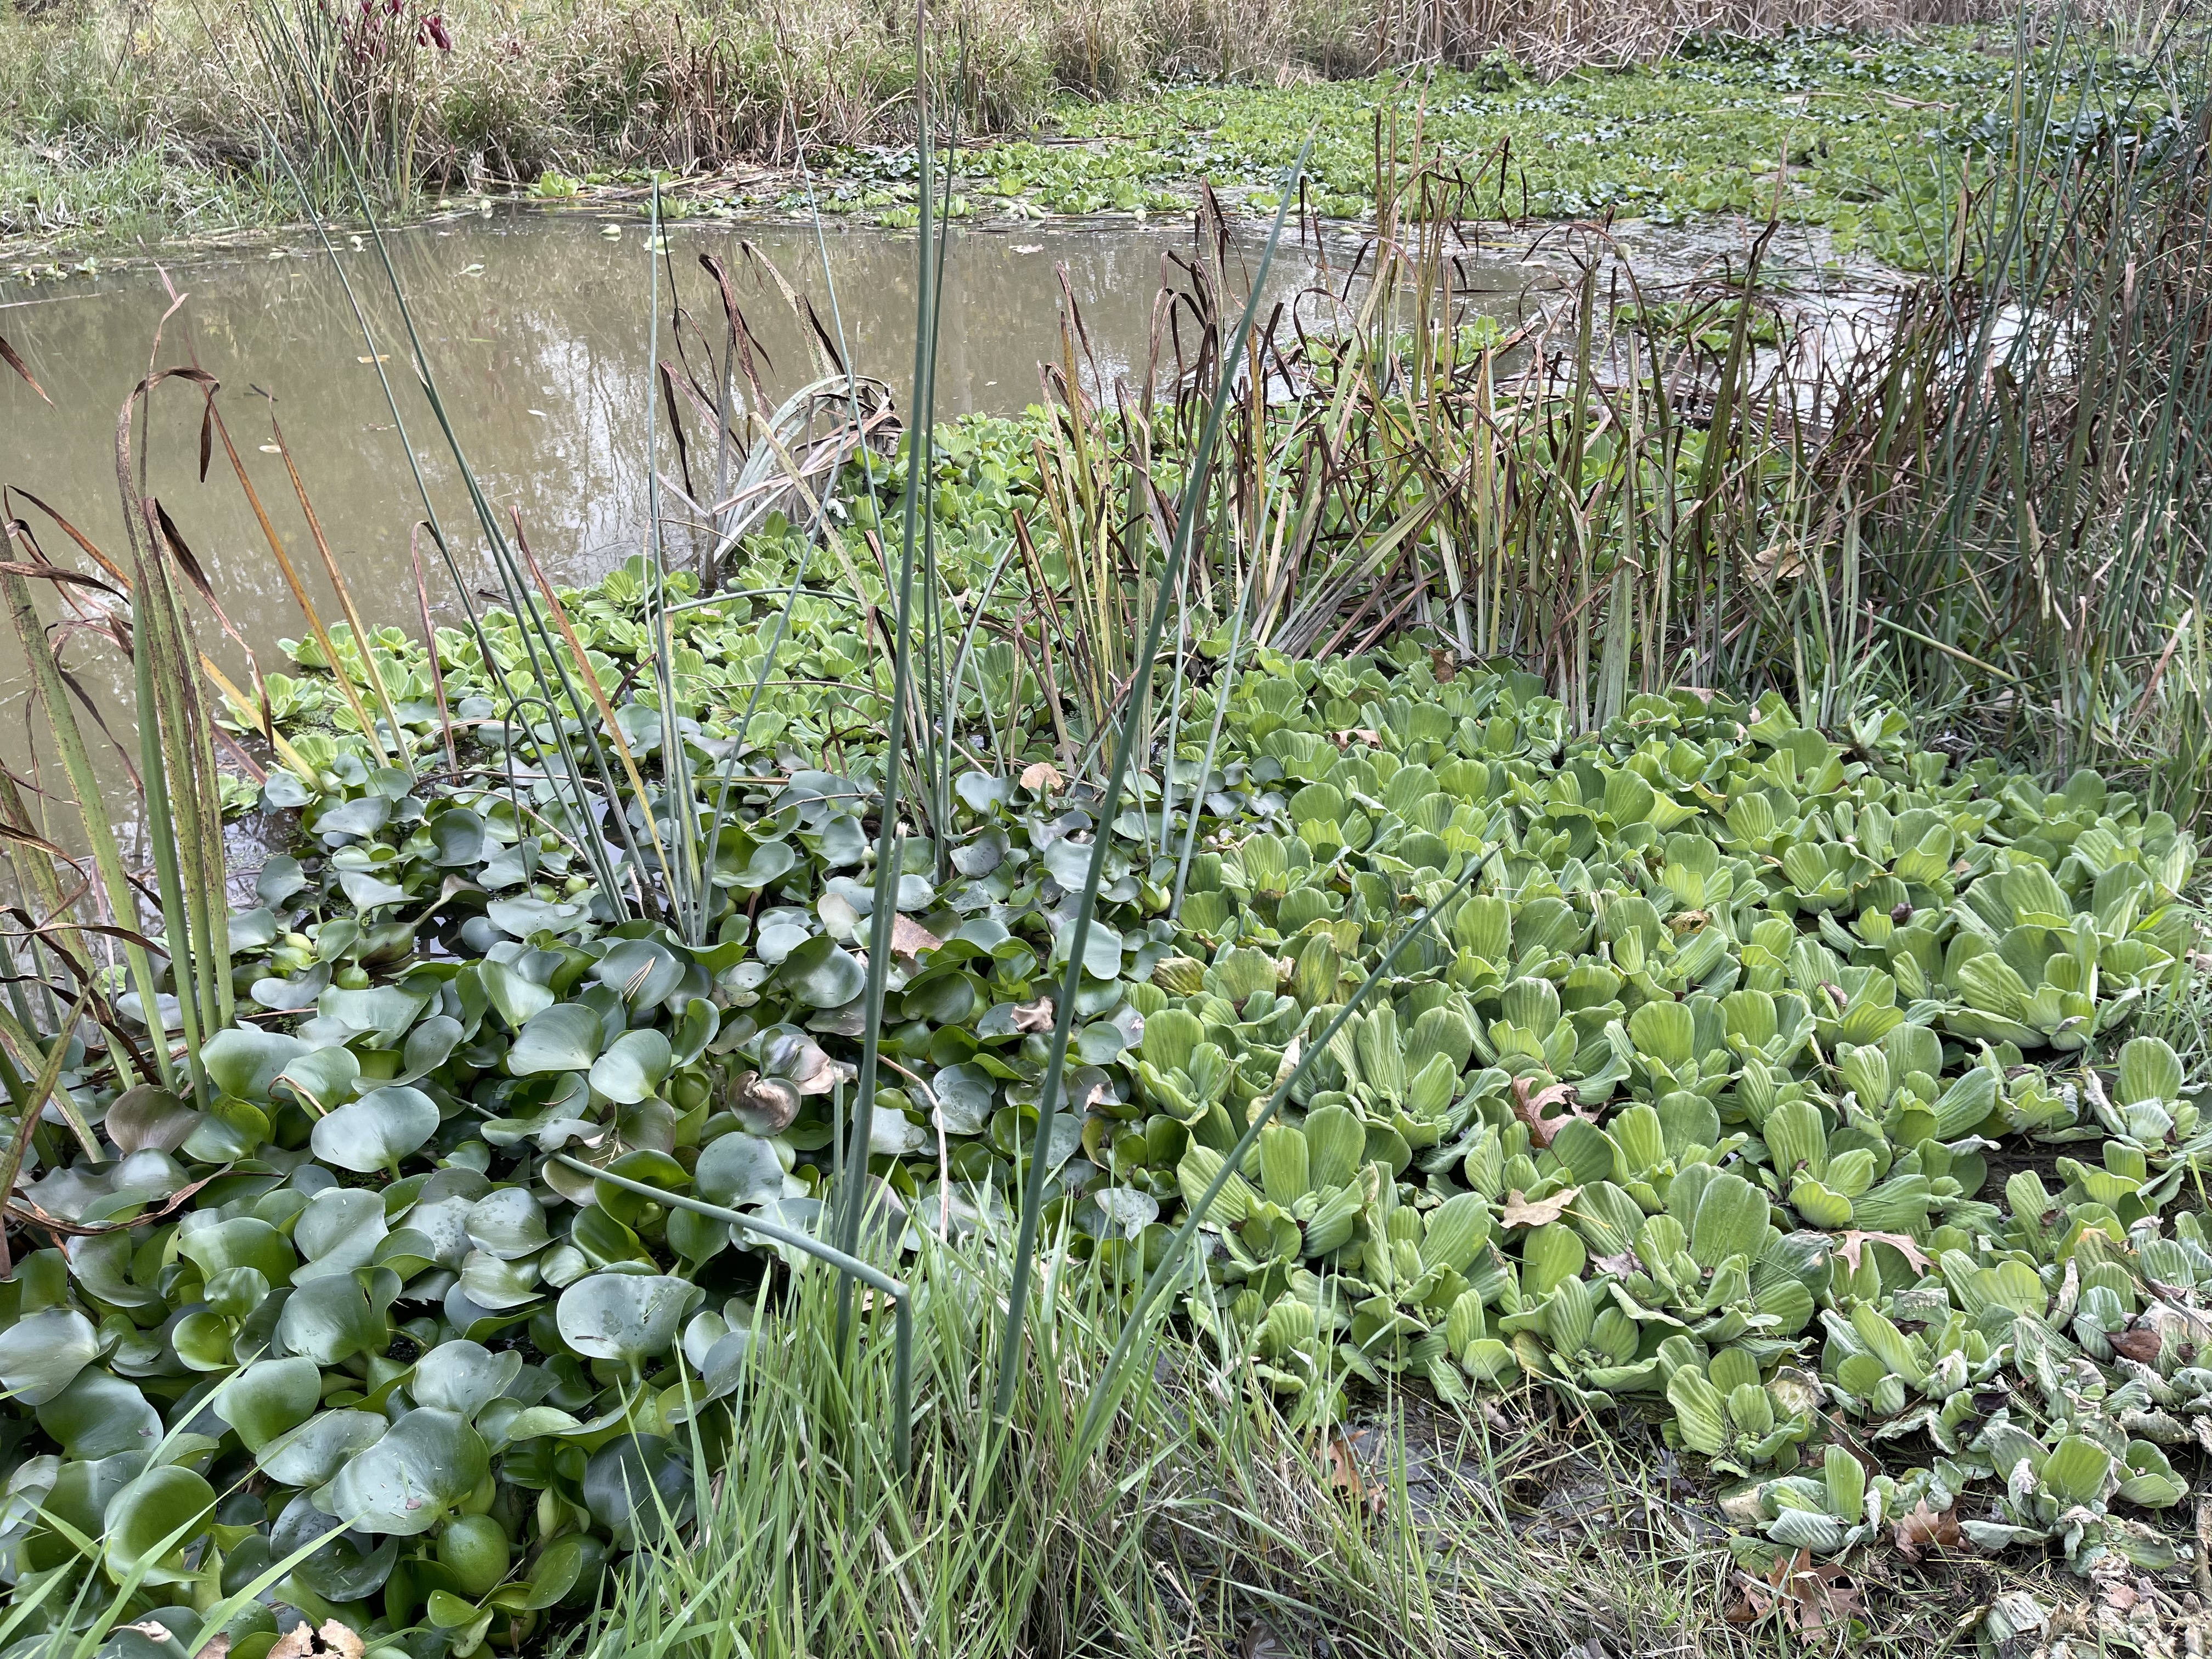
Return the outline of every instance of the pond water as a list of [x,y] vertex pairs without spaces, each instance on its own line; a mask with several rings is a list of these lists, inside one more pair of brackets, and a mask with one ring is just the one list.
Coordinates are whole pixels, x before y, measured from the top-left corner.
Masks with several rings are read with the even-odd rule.
[[[161,364],[196,363],[222,382],[222,408],[264,499],[295,554],[313,555],[270,434],[268,394],[318,514],[363,606],[390,620],[415,614],[407,538],[421,507],[347,292],[328,258],[307,241],[41,283],[0,283],[0,330],[54,400],[50,409],[10,373],[0,375],[0,482],[35,491],[106,549],[120,551],[114,425],[126,392],[150,366],[171,284],[185,301],[161,334]],[[387,243],[471,465],[500,512],[519,511],[538,554],[556,580],[586,580],[640,548],[644,517],[650,301],[647,230],[635,216],[504,210],[393,232]],[[953,230],[946,246],[937,403],[940,419],[975,410],[1012,411],[1039,398],[1039,363],[1062,359],[1060,264],[1104,379],[1141,377],[1168,255],[1192,251],[1188,224],[1126,222]],[[750,244],[809,301],[861,373],[887,380],[903,406],[911,375],[915,278],[912,233],[831,227],[821,240],[804,224],[701,225],[680,222],[665,228],[681,298],[701,320],[720,326],[698,255],[714,253],[734,272],[743,314],[763,347],[763,382],[772,398],[817,372],[793,308],[741,245]],[[196,483],[200,395],[176,381],[156,392],[149,431],[151,483],[204,564],[232,617],[257,647],[299,630],[299,618],[219,449],[205,484]],[[466,504],[419,391],[407,382],[393,308],[375,254],[340,238],[342,262],[388,357],[420,461],[448,525],[466,524]],[[1470,260],[1479,306],[1510,321],[1562,285],[1565,252],[1522,246]],[[1291,300],[1314,281],[1316,250],[1291,243],[1278,252],[1268,298]],[[1676,233],[1643,250],[1679,267],[1727,251],[1711,238]],[[41,540],[58,556],[65,541],[33,512]],[[1357,246],[1348,241],[1327,250],[1340,273]],[[1261,239],[1252,231],[1237,252],[1255,267]]]

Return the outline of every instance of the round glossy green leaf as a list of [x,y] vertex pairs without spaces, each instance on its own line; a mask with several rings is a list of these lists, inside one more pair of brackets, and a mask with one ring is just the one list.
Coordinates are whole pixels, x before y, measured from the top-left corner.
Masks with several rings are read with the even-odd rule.
[[374,1090],[356,1101],[340,1107],[316,1122],[312,1133],[312,1149],[321,1161],[362,1174],[395,1167],[400,1159],[419,1148],[435,1133],[441,1121],[438,1107],[426,1094],[409,1085],[389,1085]]
[[227,1269],[240,1267],[255,1267],[274,1285],[289,1284],[298,1260],[289,1242],[276,1227],[256,1217],[242,1216],[189,1231],[180,1228],[176,1240],[179,1252],[199,1267],[204,1279],[210,1280]]
[[679,1522],[690,1513],[690,1474],[672,1443],[660,1437],[644,1435],[623,1437],[604,1446],[588,1462],[582,1485],[585,1502],[595,1519],[610,1531],[618,1545],[628,1547],[658,1537],[665,1520]]
[[536,1254],[550,1242],[544,1209],[528,1188],[516,1187],[498,1189],[477,1200],[465,1215],[466,1235],[478,1250],[507,1261]]
[[294,1226],[294,1241],[308,1260],[291,1274],[295,1286],[331,1275],[349,1273],[372,1262],[377,1248],[386,1236],[387,1227],[381,1197],[373,1191],[343,1188],[321,1193],[310,1201]]
[[441,1408],[468,1418],[510,1389],[524,1364],[521,1353],[511,1351],[495,1355],[481,1344],[462,1339],[441,1344],[420,1358],[409,1389],[418,1405]]
[[614,990],[633,1007],[649,1007],[662,1001],[677,989],[684,979],[684,965],[665,947],[650,939],[624,939],[611,946],[593,969],[597,981]]
[[85,1369],[61,1392],[36,1409],[40,1426],[74,1459],[100,1459],[123,1453],[150,1451],[162,1434],[160,1416],[135,1384],[100,1370]]
[[446,1014],[434,1014],[421,1021],[408,1034],[403,1051],[403,1080],[419,1079],[446,1062],[465,1033],[460,1022]]
[[600,1273],[580,1280],[564,1290],[557,1305],[556,1320],[561,1336],[573,1349],[588,1358],[635,1363],[666,1352],[673,1341],[682,1314],[697,1291],[688,1281],[673,1276]]
[[193,1370],[210,1372],[228,1371],[234,1364],[231,1325],[225,1318],[204,1308],[181,1316],[169,1330],[169,1343],[180,1361]]
[[391,1425],[382,1415],[353,1409],[321,1413],[268,1445],[260,1455],[261,1468],[273,1482],[305,1490],[319,1487],[333,1479],[348,1462],[380,1441]]
[[974,1064],[961,1063],[939,1070],[931,1087],[937,1103],[939,1121],[949,1134],[963,1135],[980,1133],[986,1128],[995,1102],[995,1083],[990,1074]]
[[335,1046],[307,1051],[289,1061],[276,1080],[290,1090],[315,1111],[326,1114],[351,1097],[361,1075],[360,1060],[349,1047]]
[[204,1045],[200,1057],[210,1079],[225,1094],[261,1103],[269,1103],[276,1079],[290,1061],[307,1051],[307,1044],[289,1035],[245,1028],[233,1028],[218,1032]]
[[623,1032],[591,1066],[589,1077],[592,1088],[609,1099],[622,1104],[636,1104],[652,1097],[671,1069],[673,1054],[668,1038],[656,1030],[635,1030]]
[[866,975],[858,959],[838,946],[825,935],[817,935],[793,950],[778,969],[778,981],[797,1000],[817,1008],[841,1007],[860,995]]
[[701,1199],[726,1208],[772,1200],[782,1196],[785,1174],[774,1146],[764,1139],[735,1131],[720,1136],[704,1147],[694,1174],[695,1189]]
[[365,1290],[350,1273],[319,1277],[295,1289],[283,1307],[276,1325],[277,1341],[289,1353],[307,1355],[327,1369],[357,1353],[380,1352],[389,1343],[389,1329],[383,1310],[373,1305]]
[[414,1535],[431,1530],[479,1484],[489,1469],[489,1454],[483,1439],[456,1412],[420,1406],[404,1416],[370,1449],[345,1464],[333,1480],[331,1498],[338,1515],[355,1528],[373,1533]]
[[599,1054],[602,1030],[599,1014],[580,1004],[560,1004],[532,1016],[520,1030],[507,1056],[507,1069],[516,1076],[551,1072],[587,1070]]
[[516,1308],[538,1298],[538,1268],[532,1260],[508,1261],[477,1250],[465,1258],[459,1277],[459,1289],[478,1307],[496,1313]]
[[241,1442],[258,1455],[277,1438],[311,1418],[320,1401],[321,1370],[313,1360],[303,1355],[258,1361],[237,1375],[219,1390],[210,1403],[216,1413],[238,1432]]
[[172,1153],[180,1148],[204,1115],[169,1091],[152,1085],[142,1085],[124,1092],[111,1104],[100,1127],[119,1151],[126,1154],[150,1147]]
[[556,1540],[544,1549],[532,1567],[525,1610],[538,1611],[557,1603],[574,1585],[585,1565],[586,1540],[574,1534]]
[[212,1487],[204,1477],[181,1467],[164,1465],[146,1471],[114,1494],[105,1508],[103,1543],[109,1572],[118,1582],[135,1569],[144,1569],[143,1583],[181,1582],[188,1573],[165,1571],[152,1565],[157,1559],[169,1555],[205,1531],[212,1521],[216,1498]]
[[339,1519],[320,1513],[306,1492],[294,1496],[270,1530],[270,1549],[273,1557],[287,1558],[312,1543],[313,1551],[293,1570],[297,1581],[325,1599],[337,1601],[359,1601],[383,1588],[398,1561],[399,1539],[389,1538],[372,1548],[347,1531]]
[[229,1320],[244,1320],[266,1300],[272,1288],[267,1276],[254,1267],[241,1267],[225,1269],[206,1280],[204,1293],[210,1310]]
[[27,1315],[0,1333],[0,1384],[21,1404],[39,1407],[59,1395],[97,1355],[100,1347],[93,1324],[81,1313],[68,1309],[49,1308]]

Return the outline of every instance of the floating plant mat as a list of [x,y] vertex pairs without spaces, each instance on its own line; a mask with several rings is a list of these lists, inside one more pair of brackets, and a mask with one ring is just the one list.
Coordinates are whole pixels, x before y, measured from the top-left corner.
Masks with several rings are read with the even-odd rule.
[[[1305,1421],[1334,1418],[1355,1389],[1406,1376],[1454,1401],[1483,1390],[1548,1388],[1590,1414],[1635,1403],[1712,1467],[1747,1556],[1829,1555],[1895,1535],[2061,1548],[2074,1566],[2172,1565],[2185,1467],[2212,1437],[2199,1085],[2153,1025],[2196,950],[2190,837],[2087,772],[2055,793],[1996,765],[1905,751],[1899,718],[1867,718],[1839,745],[1784,705],[1640,695],[1599,733],[1577,737],[1533,676],[1451,665],[1406,643],[1363,659],[1252,659],[1216,691],[1183,688],[1178,758],[1103,825],[1073,787],[1023,660],[998,643],[953,724],[981,760],[904,843],[870,1165],[884,1206],[879,1259],[1009,1224],[1090,843],[1111,837],[1043,1218],[1073,1260],[1126,1285],[1393,937],[1477,866],[1473,888],[1427,915],[1386,982],[1311,1065],[1205,1220],[1205,1274],[1182,1306]],[[785,1262],[716,1220],[592,1178],[558,1158],[799,1228],[819,1215],[858,1055],[883,668],[830,600],[802,599],[775,686],[736,739],[789,566],[759,568],[719,605],[678,611],[674,678],[697,788],[727,792],[735,818],[711,850],[712,945],[616,914],[586,878],[576,838],[620,829],[567,817],[549,728],[511,719],[473,641],[441,633],[440,672],[396,630],[372,642],[410,767],[376,763],[317,650],[272,691],[297,769],[272,771],[265,804],[299,813],[296,853],[271,859],[229,934],[242,1019],[204,1044],[212,1109],[63,1073],[88,1145],[50,1125],[33,1138],[19,1201],[35,1249],[0,1286],[9,1557],[27,1633],[121,1583],[167,1627],[286,1562],[272,1597],[422,1658],[515,1636],[592,1596],[605,1562],[687,1509]],[[566,602],[604,686],[634,679],[651,641],[634,572]],[[632,701],[615,711],[644,777],[663,776],[658,714]],[[232,1659],[260,1659],[276,1633],[264,1607],[235,1622]],[[1992,1188],[1987,1159],[2027,1144],[2058,1156]],[[374,692],[356,640],[334,629],[338,671]],[[1195,804],[1198,840],[1173,919],[1182,826]]]

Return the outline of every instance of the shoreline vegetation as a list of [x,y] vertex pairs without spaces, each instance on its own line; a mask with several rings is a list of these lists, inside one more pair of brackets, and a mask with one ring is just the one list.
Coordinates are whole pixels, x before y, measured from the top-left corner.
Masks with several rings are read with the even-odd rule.
[[[1800,359],[1757,259],[1665,296],[1581,283],[1516,339],[1467,323],[1458,249],[1498,200],[1413,100],[1391,124],[1351,100],[1322,131],[1267,100],[1334,98],[1347,82],[1089,106],[1132,141],[1200,125],[1275,199],[1267,252],[1248,261],[1207,194],[1135,385],[1091,393],[1076,357],[1023,416],[935,422],[939,238],[965,184],[938,126],[988,105],[956,48],[902,169],[851,175],[856,212],[915,214],[913,380],[856,380],[816,329],[817,379],[773,402],[723,270],[639,259],[653,336],[646,550],[590,586],[559,589],[484,489],[382,246],[346,268],[388,285],[402,327],[362,335],[423,509],[416,587],[390,617],[349,580],[278,432],[165,349],[123,405],[114,515],[10,489],[0,596],[29,674],[37,788],[0,771],[0,1659],[1018,1659],[1088,1653],[1589,1656],[2198,1652],[2212,1584],[2212,1000],[2202,840],[2211,826],[2212,88],[2204,42],[2164,34],[2147,61],[2063,31],[1973,83],[2001,118],[1910,216],[1926,264],[1850,353]],[[342,179],[411,199],[416,129],[332,119],[350,17],[241,13],[264,67],[306,78],[268,125],[312,207]],[[189,549],[202,485],[250,499],[302,632],[233,674]],[[1375,207],[1340,328],[1304,332],[1262,305],[1268,261],[1313,191]],[[1666,61],[1760,65],[1753,112],[1795,64],[1946,64],[1937,50],[1796,37]],[[89,726],[71,672],[108,652],[129,663],[126,703]],[[112,731],[135,769],[128,811],[103,796],[91,744]],[[436,449],[466,487],[467,515],[441,517],[421,458]],[[154,425],[200,434],[198,470],[137,441]],[[249,871],[223,828],[243,807],[270,830]]]
[[[1392,141],[1468,175],[1468,210],[1496,218],[1584,219],[1727,213],[1822,227],[1839,246],[1917,270],[1942,262],[1941,215],[1961,183],[2002,163],[2020,38],[2008,13],[1850,4],[1578,9],[1385,14],[1365,21],[1295,4],[1149,17],[1136,0],[1022,6],[1012,0],[969,0],[934,17],[957,184],[948,215],[983,223],[1030,216],[1188,211],[1201,183],[1266,212],[1284,152],[1316,131],[1305,206],[1326,216],[1372,219],[1376,122],[1384,111],[1405,127]],[[665,180],[671,214],[803,213],[808,181],[823,210],[896,226],[911,223],[911,53],[890,11],[718,8],[649,14],[611,0],[578,0],[544,10],[428,0],[319,1],[301,13],[310,52],[296,64],[275,58],[248,6],[15,0],[0,22],[0,255],[28,264],[300,222],[302,184],[320,215],[354,217],[331,145],[343,140],[394,216],[483,194],[568,201]],[[2157,30],[2141,20],[2104,31],[2111,64],[2087,124],[2124,122],[2141,141],[2168,112],[2172,91],[2141,60]],[[307,162],[297,184],[275,159],[287,149]]]

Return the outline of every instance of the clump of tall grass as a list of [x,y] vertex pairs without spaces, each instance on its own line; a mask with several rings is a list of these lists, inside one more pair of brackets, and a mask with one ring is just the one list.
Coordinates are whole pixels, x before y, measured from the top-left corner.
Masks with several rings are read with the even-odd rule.
[[[727,1474],[690,1494],[696,1522],[658,1540],[611,1585],[608,1601],[568,1650],[585,1659],[767,1659],[830,1653],[860,1659],[1096,1653],[1184,1655],[1321,1650],[1351,1656],[1551,1655],[1598,1638],[1614,1653],[1735,1652],[1743,1643],[1718,1617],[1727,1554],[1637,1480],[1630,1459],[1563,1443],[1533,1419],[1496,1429],[1407,1400],[1377,1401],[1371,1416],[1319,1440],[1299,1435],[1237,1376],[1238,1363],[1172,1327],[1156,1332],[1139,1376],[1094,1453],[1084,1450],[1085,1412],[1123,1317],[1106,1276],[1064,1273],[1051,1248],[1030,1343],[1009,1403],[1006,1449],[996,1453],[988,1334],[1009,1291],[1004,1248],[922,1238],[910,1269],[921,1356],[915,1469],[904,1482],[890,1472],[879,1427],[895,1413],[890,1370],[882,1354],[844,1366],[830,1345],[836,1295],[827,1274],[805,1271],[761,1310],[730,1419]],[[1516,1517],[1517,1498],[1571,1480],[1594,1525],[1532,1528]]]

